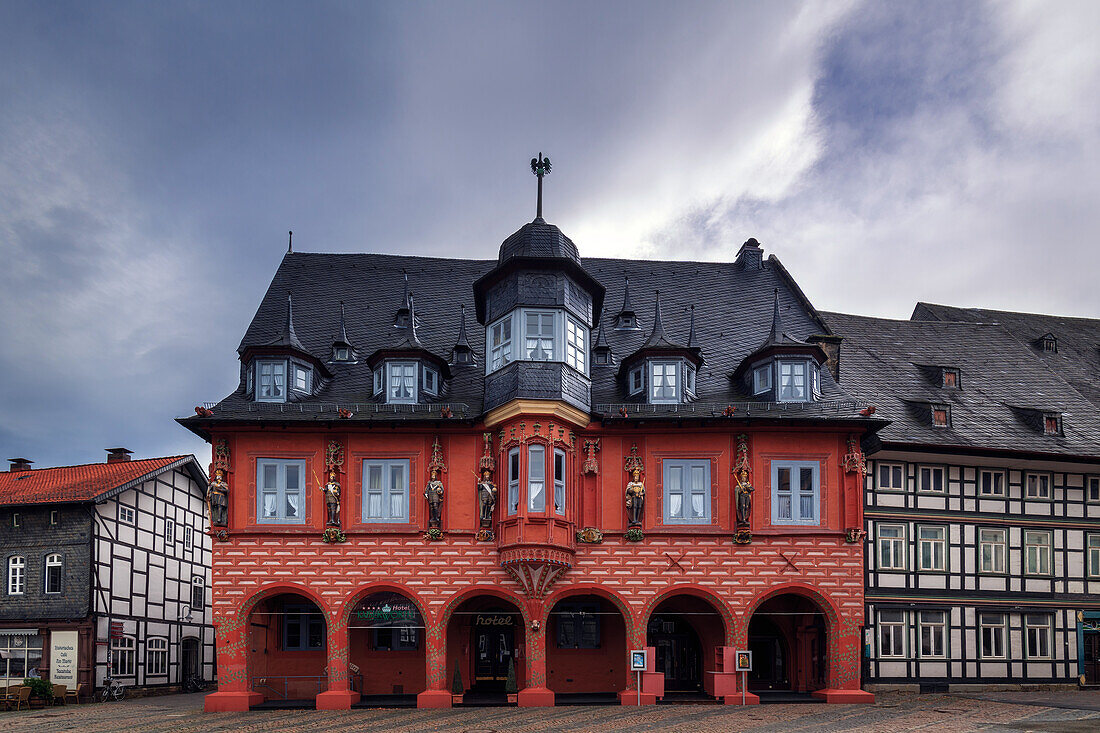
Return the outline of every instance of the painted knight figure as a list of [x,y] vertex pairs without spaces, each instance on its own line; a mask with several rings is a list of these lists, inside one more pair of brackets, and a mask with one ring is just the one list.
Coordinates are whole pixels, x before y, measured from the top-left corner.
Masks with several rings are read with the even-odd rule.
[[228,527],[228,498],[229,488],[224,479],[224,469],[216,468],[212,479],[209,483],[207,493],[207,499],[210,511],[211,525],[217,527]]
[[436,467],[431,467],[430,479],[425,488],[424,496],[428,503],[429,517],[429,528],[433,529],[437,529],[441,527],[441,516],[444,493],[444,488],[443,484],[439,479],[439,469]]
[[335,470],[330,470],[329,475],[329,480],[322,489],[325,499],[327,514],[326,526],[333,527],[340,527],[340,497],[341,489]]
[[481,529],[491,529],[492,521],[498,493],[497,487],[491,479],[491,471],[487,468],[483,468],[481,472],[481,478],[478,482],[477,487],[480,513],[479,517]]
[[639,527],[643,524],[645,503],[645,488],[641,478],[641,470],[636,467],[631,470],[632,479],[627,485],[625,492],[626,496],[625,502],[630,527]]

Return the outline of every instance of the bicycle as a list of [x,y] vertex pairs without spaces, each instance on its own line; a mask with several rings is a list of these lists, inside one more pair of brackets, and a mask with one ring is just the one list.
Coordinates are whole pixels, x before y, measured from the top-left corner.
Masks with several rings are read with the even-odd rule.
[[100,698],[102,702],[106,702],[110,700],[120,701],[126,697],[126,687],[121,684],[118,680],[110,676],[105,679],[105,684],[101,692]]
[[184,691],[189,692],[201,692],[205,690],[206,686],[206,681],[197,675],[189,675],[184,681],[182,686]]

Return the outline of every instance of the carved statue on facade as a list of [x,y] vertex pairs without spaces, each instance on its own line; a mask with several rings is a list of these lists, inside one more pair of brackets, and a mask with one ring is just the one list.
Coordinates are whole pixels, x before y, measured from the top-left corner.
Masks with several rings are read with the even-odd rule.
[[749,527],[751,524],[752,506],[752,496],[754,489],[751,484],[745,483],[739,483],[736,488],[737,497],[736,500],[736,519],[738,527]]
[[490,529],[497,500],[498,490],[491,478],[491,471],[487,468],[482,468],[481,477],[477,484],[477,489],[480,511],[480,528],[485,529]]
[[340,499],[341,489],[336,471],[334,468],[329,471],[329,481],[322,487],[327,511],[327,517],[326,526],[333,527],[340,527]]
[[444,486],[439,477],[441,471],[436,467],[430,468],[430,479],[425,488],[424,496],[428,503],[429,525],[429,529],[441,527],[441,516],[444,493]]
[[749,455],[747,434],[740,434],[737,439],[737,458],[732,470],[735,477],[735,493],[736,525],[738,529],[739,542],[746,542],[752,537],[749,533],[751,529],[752,511],[752,495],[754,491],[751,481],[751,463]]
[[625,492],[625,503],[628,515],[629,527],[639,527],[643,525],[645,502],[645,488],[641,478],[641,469],[636,467],[631,470],[631,481],[627,484]]
[[229,487],[224,478],[224,468],[215,468],[213,477],[208,486],[207,495],[212,527],[228,527],[228,501]]

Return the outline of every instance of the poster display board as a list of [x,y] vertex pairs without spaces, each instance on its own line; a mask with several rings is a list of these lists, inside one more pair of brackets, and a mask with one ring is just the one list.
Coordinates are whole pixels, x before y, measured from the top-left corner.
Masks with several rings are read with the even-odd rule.
[[49,677],[52,684],[65,685],[72,690],[76,690],[78,674],[78,631],[50,631],[50,638]]

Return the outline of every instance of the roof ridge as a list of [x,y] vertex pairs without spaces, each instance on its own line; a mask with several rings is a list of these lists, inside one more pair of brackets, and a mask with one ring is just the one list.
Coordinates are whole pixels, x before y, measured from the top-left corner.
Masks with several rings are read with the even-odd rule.
[[[170,459],[175,460],[188,457],[193,457],[193,454],[179,454],[179,455],[148,458],[132,459],[128,461],[118,461],[114,463],[108,463],[104,461],[93,462],[81,464],[71,464],[38,468],[27,469],[28,471],[41,472],[51,470],[69,468],[79,468],[89,466],[113,466],[131,464],[140,462],[166,460]],[[0,474],[7,473],[11,473],[6,471],[0,471]]]

